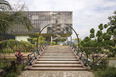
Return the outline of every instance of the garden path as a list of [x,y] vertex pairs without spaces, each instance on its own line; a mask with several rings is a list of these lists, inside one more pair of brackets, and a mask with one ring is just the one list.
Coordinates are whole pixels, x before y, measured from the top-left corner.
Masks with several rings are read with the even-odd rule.
[[27,70],[25,71],[24,71],[21,73],[22,74],[17,77],[94,77],[94,74],[92,72],[86,71],[31,71]]

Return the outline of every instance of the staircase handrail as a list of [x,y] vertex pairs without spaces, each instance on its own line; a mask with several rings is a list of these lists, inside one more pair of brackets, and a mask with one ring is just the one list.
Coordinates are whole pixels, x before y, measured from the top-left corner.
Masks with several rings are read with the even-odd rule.
[[[41,53],[43,49],[47,46],[47,42],[43,42],[45,43],[40,44],[40,46],[31,53],[27,55],[28,59],[28,65],[32,65],[32,63],[36,58],[37,60],[37,56],[40,55],[40,51]],[[30,56],[33,55],[33,57]]]
[[80,61],[81,59],[84,64],[84,66],[88,66],[88,58],[87,54],[83,52],[84,51],[80,49],[78,45],[77,47],[72,41],[70,44],[70,45],[74,51],[75,52],[76,50],[76,54],[77,56],[78,54]]

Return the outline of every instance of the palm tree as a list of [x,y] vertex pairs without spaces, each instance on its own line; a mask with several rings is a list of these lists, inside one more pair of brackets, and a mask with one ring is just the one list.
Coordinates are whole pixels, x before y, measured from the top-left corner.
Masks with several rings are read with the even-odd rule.
[[0,5],[1,7],[5,6],[8,8],[5,8],[10,10],[5,11],[7,10],[3,11],[5,10],[2,8],[0,8],[1,9],[0,14],[0,33],[6,33],[6,32],[9,28],[13,28],[11,27],[18,25],[16,24],[20,24],[24,26],[29,30],[32,28],[32,25],[30,21],[22,11],[13,12],[13,10],[11,13],[11,9],[12,9],[10,5],[7,1],[3,0],[0,1]]
[[0,10],[12,10],[11,6],[8,1],[4,0],[0,0]]

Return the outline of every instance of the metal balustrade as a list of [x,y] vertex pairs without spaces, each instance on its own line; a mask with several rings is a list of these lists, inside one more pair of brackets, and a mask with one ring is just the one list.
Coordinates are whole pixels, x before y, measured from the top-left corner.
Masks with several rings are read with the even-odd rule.
[[44,50],[48,43],[47,42],[45,42],[42,44],[35,50],[31,53],[29,54],[28,54],[27,58],[28,56],[28,62],[27,60],[28,64],[28,65],[32,65],[32,63],[36,58],[37,60],[37,56],[41,54],[40,53]]
[[73,43],[72,42],[68,45],[70,45],[71,48],[72,46],[73,51],[77,53],[76,54],[79,58],[84,64],[84,66],[88,66],[88,58],[87,54],[82,51],[84,50],[82,50],[77,46]]

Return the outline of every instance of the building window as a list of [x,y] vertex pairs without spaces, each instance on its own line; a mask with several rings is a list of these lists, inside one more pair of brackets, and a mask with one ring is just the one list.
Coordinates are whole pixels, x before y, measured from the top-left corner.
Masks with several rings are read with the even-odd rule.
[[38,20],[39,19],[38,15],[32,15],[32,20]]

